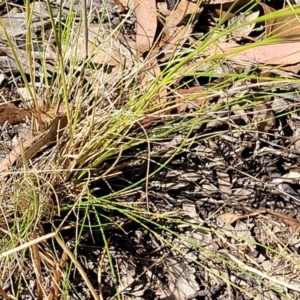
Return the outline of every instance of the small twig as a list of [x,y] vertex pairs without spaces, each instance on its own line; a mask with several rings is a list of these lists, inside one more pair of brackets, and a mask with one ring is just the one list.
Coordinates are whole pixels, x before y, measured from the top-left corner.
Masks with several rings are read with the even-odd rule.
[[[84,45],[84,49],[85,53],[83,62],[81,70],[79,75],[79,79],[74,95],[74,99],[75,101],[77,97],[80,89],[83,85],[86,63],[86,61],[88,58],[88,28],[87,11],[87,7],[86,0],[83,0],[82,5],[82,17],[83,29]],[[74,102],[75,102],[74,100],[73,104],[74,106]]]

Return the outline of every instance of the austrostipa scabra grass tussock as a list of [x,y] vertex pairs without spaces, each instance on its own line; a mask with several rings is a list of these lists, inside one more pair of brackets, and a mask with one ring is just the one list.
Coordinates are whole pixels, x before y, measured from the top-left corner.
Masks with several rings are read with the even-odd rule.
[[[108,1],[102,5],[56,4],[47,0],[26,3],[22,8],[26,30],[22,38],[14,36],[3,15],[0,23],[10,54],[19,69],[9,76],[8,85],[27,90],[30,96],[25,99],[24,94],[16,101],[17,107],[32,110],[32,119],[23,123],[33,135],[10,144],[1,138],[13,160],[4,160],[7,167],[1,174],[1,297],[10,299],[29,295],[34,298],[65,299],[104,299],[161,298],[188,299],[204,297],[213,299],[258,298],[296,299],[299,292],[298,282],[294,275],[298,269],[297,232],[298,164],[298,109],[297,41],[286,32],[286,23],[291,22],[296,33],[299,6],[282,9],[257,1],[248,1],[245,5],[192,3],[183,0],[176,4],[173,11],[161,10],[149,4],[156,27],[140,17],[147,6],[141,1],[121,3],[125,9],[121,12]],[[136,30],[137,23],[145,26]],[[147,51],[139,53],[143,46]]]

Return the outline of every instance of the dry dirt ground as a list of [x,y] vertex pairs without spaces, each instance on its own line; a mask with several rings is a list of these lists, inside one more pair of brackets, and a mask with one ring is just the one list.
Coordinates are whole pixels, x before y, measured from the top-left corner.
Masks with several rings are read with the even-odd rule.
[[[54,216],[51,223],[47,222],[42,223],[39,234],[47,234],[67,216],[68,229],[62,232],[62,237],[81,265],[100,299],[118,299],[161,300],[226,299],[300,299],[299,261],[300,183],[299,137],[300,131],[300,98],[298,94],[299,86],[295,80],[290,84],[275,82],[256,82],[246,79],[232,84],[227,90],[215,95],[195,123],[192,109],[186,108],[187,120],[191,119],[191,125],[175,133],[171,130],[183,119],[160,120],[154,123],[152,133],[158,136],[162,130],[169,129],[170,133],[165,137],[151,144],[151,162],[147,160],[149,148],[147,142],[123,152],[118,174],[104,181],[95,181],[89,187],[94,197],[108,199],[106,205],[99,203],[87,209],[83,198],[82,209],[71,211],[63,210],[60,217]],[[2,47],[0,65],[3,72],[1,99],[4,104],[14,102],[14,106],[6,105],[2,115],[0,108],[2,161],[17,145],[21,136],[26,141],[33,137],[29,115],[23,109],[21,98],[25,94],[18,70],[1,30]],[[56,242],[45,241],[39,245],[39,251],[45,256],[41,267],[42,285],[50,299],[94,299],[82,276]],[[28,252],[21,268],[16,265],[13,271],[1,270],[1,299],[38,299],[38,285],[31,257]],[[21,1],[0,3],[2,20],[8,20],[7,14],[14,16],[10,34],[17,38],[20,46],[24,40],[24,15]],[[120,23],[126,12],[121,12],[112,1],[105,7],[108,11],[105,21],[114,28]],[[185,77],[182,82],[189,82],[189,87],[219,85],[223,79],[204,76],[191,80]],[[134,190],[117,195],[113,193],[141,180]],[[103,3],[94,1],[94,23],[101,12]],[[134,15],[131,22],[126,23],[125,34],[134,36]],[[117,159],[117,154],[98,167],[109,169]],[[120,211],[124,204],[132,208],[131,219]],[[142,181],[149,171],[156,173],[148,182]],[[154,213],[151,218],[141,211],[142,207]],[[74,225],[77,221],[83,224],[80,234]],[[37,24],[34,30],[36,37],[40,37],[41,31]],[[236,104],[227,105],[228,98],[236,98]],[[53,271],[56,261],[63,273]],[[104,233],[98,229],[99,217],[102,221]],[[197,35],[202,29],[199,23],[194,30]],[[55,276],[60,285],[58,289],[53,285]],[[73,9],[81,11],[80,0]],[[57,3],[52,2],[53,11],[58,11]],[[134,136],[139,136],[142,129],[135,129]],[[66,273],[69,278],[68,284],[64,283]],[[181,146],[177,154],[171,150]],[[44,23],[49,25],[49,19],[45,18]],[[65,1],[65,13],[69,4]],[[223,65],[226,70],[233,66]],[[257,70],[248,69],[249,74]],[[168,161],[167,167],[160,167]],[[9,166],[14,171],[16,166]]]

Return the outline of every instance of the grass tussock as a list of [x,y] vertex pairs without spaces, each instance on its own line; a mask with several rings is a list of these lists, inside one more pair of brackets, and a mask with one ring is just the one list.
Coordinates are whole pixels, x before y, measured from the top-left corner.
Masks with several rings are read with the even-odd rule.
[[[43,125],[45,130],[51,130],[51,124],[58,114],[64,115],[68,122],[28,160],[23,156],[22,168],[6,171],[1,186],[1,248],[0,257],[1,269],[0,282],[5,283],[10,280],[17,283],[13,296],[18,298],[25,289],[42,297],[75,293],[74,274],[78,274],[89,291],[89,297],[96,299],[124,299],[126,292],[134,283],[122,279],[124,270],[115,253],[118,246],[112,243],[119,237],[123,243],[125,253],[130,257],[126,242],[136,226],[140,236],[133,239],[142,249],[132,251],[150,261],[133,279],[140,284],[145,277],[149,278],[155,268],[169,272],[171,278],[185,278],[180,273],[188,264],[175,269],[174,264],[181,260],[190,263],[192,267],[206,274],[210,285],[226,286],[227,296],[242,295],[252,298],[266,291],[283,299],[291,299],[300,292],[299,284],[295,277],[299,268],[299,254],[289,243],[294,243],[297,235],[291,228],[285,228],[288,239],[276,235],[276,220],[269,221],[265,215],[236,226],[222,221],[223,209],[232,209],[233,213],[247,214],[256,209],[242,203],[239,192],[231,194],[221,186],[221,166],[233,177],[232,186],[242,178],[254,182],[253,193],[259,190],[264,194],[269,185],[254,174],[255,162],[246,170],[241,167],[244,158],[233,145],[230,149],[242,163],[228,165],[224,159],[217,160],[215,145],[226,136],[228,145],[248,134],[267,140],[259,134],[255,135],[259,127],[271,119],[277,124],[291,113],[298,114],[298,106],[278,114],[275,119],[268,115],[255,117],[255,108],[261,103],[269,105],[279,90],[299,84],[299,77],[275,67],[255,64],[237,64],[241,72],[229,72],[232,62],[224,53],[210,52],[217,43],[241,27],[253,24],[253,20],[234,24],[224,29],[222,20],[204,36],[187,47],[176,48],[168,60],[160,65],[160,72],[156,77],[154,69],[162,54],[149,51],[148,56],[138,57],[133,48],[121,46],[119,36],[132,14],[131,9],[119,25],[110,30],[104,22],[96,25],[88,35],[86,29],[92,13],[84,10],[79,16],[71,12],[63,17],[62,11],[55,17],[48,0],[46,4],[51,23],[51,30],[42,27],[41,44],[37,52],[31,30],[27,29],[25,50],[30,73],[26,75],[19,60],[14,40],[6,33],[7,41],[20,69],[20,79],[30,93],[32,107],[39,117],[45,109],[55,112]],[[89,240],[99,244],[97,276],[90,277],[85,263],[81,258],[80,244],[87,234]],[[205,77],[205,88],[196,95],[184,95],[181,90],[192,87]],[[33,267],[30,274],[37,282],[33,290],[25,275],[16,276],[16,272],[22,273],[31,262]],[[273,42],[276,37],[246,45],[235,51]],[[205,212],[181,209],[192,200]],[[258,18],[260,23],[286,14],[275,12]],[[38,53],[43,76],[37,79],[34,65]],[[273,131],[273,144],[284,148],[287,143],[278,143],[278,133]],[[110,278],[111,292],[107,292],[102,278]],[[194,199],[189,186],[192,182],[199,195]],[[27,26],[29,29],[34,13],[27,13]],[[293,97],[299,92],[287,89],[286,97]],[[263,257],[255,257],[255,251],[263,253],[266,261],[262,268]],[[41,130],[41,122],[32,123],[33,129]],[[179,283],[174,285],[174,295],[182,296],[178,290]],[[25,11],[30,12],[30,2],[26,1]],[[219,178],[209,177],[207,168]],[[177,196],[183,190],[188,197]],[[252,236],[252,227],[259,231]],[[5,297],[5,287],[0,293]],[[252,199],[252,194],[243,199]],[[156,253],[151,258],[147,253]],[[186,275],[187,280],[196,281]],[[52,278],[46,281],[46,274]]]

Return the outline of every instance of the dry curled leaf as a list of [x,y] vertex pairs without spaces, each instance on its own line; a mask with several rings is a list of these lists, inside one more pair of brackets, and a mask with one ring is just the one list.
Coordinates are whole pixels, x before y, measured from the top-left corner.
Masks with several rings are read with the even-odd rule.
[[[35,156],[41,148],[45,146],[50,142],[54,140],[61,129],[65,128],[67,124],[67,116],[60,116],[55,118],[52,122],[49,130],[34,137],[13,149],[0,164],[0,172],[7,170],[7,168],[11,166],[23,155],[23,159],[27,160]],[[22,163],[20,161],[17,167],[20,167]],[[24,153],[21,152],[24,151]]]
[[252,63],[258,63],[272,65],[278,65],[280,69],[282,69],[296,73],[300,70],[300,41],[294,41],[255,46],[254,44],[253,47],[246,49],[241,48],[241,46],[234,42],[221,43],[210,48],[207,52],[219,54],[223,53],[224,57],[225,57],[240,61],[246,61]]
[[136,0],[135,13],[137,21],[136,24],[136,48],[139,53],[144,53],[150,50],[153,44],[154,39],[157,27],[156,4],[156,0],[149,0],[145,1]]
[[0,105],[0,125],[2,126],[5,122],[9,122],[11,124],[18,124],[24,122],[24,121],[26,117],[30,117],[31,115],[30,111],[27,110],[23,108],[20,108],[11,103],[7,103]]
[[231,213],[224,213],[222,216],[223,221],[228,225],[232,224],[237,221],[262,214],[268,213],[275,216],[279,217],[286,224],[291,227],[295,230],[298,230],[300,227],[300,222],[293,218],[288,216],[269,209],[259,211],[244,215],[238,215]]
[[[272,31],[272,26],[274,22],[274,19],[266,19],[264,23],[266,24],[264,25],[265,31],[265,36],[269,36],[271,29]],[[264,13],[264,15],[266,15],[275,11],[275,9],[274,9],[268,5],[264,3],[260,3],[260,5]]]
[[282,214],[272,210],[268,209],[266,211],[270,214],[271,214],[280,218],[286,224],[294,229],[299,229],[300,227],[300,222],[299,222],[295,219],[286,215]]
[[268,36],[271,37],[283,38],[287,41],[296,40],[300,40],[300,28],[299,15],[296,14],[292,8],[288,7],[289,8],[285,8],[280,11],[284,14],[288,14],[290,15],[286,15],[280,16],[272,20],[272,24],[271,28],[268,33]]
[[[203,9],[204,8],[199,7],[199,4],[185,0],[181,0],[183,1],[180,1],[175,10],[167,17],[164,30],[165,32],[166,30],[170,31],[174,30],[174,27],[178,26],[184,19],[186,17],[190,17],[194,14],[199,14]],[[189,18],[187,21],[186,19],[187,25],[187,26],[191,24],[191,20]],[[197,15],[195,15],[195,16],[194,20],[198,21]],[[173,34],[169,32],[170,36],[171,35]]]
[[7,168],[11,166],[21,157],[22,151],[27,149],[37,140],[41,138],[44,134],[42,133],[26,141],[21,145],[23,146],[18,146],[13,149],[1,162],[0,165],[0,172],[7,170]]
[[164,61],[171,57],[178,46],[183,44],[184,40],[188,38],[198,20],[199,15],[203,9],[203,7],[199,7],[199,4],[186,0],[181,0],[178,4],[176,8],[166,19],[165,25],[163,31],[163,36],[160,42],[161,47],[168,49],[168,52],[165,52]]

